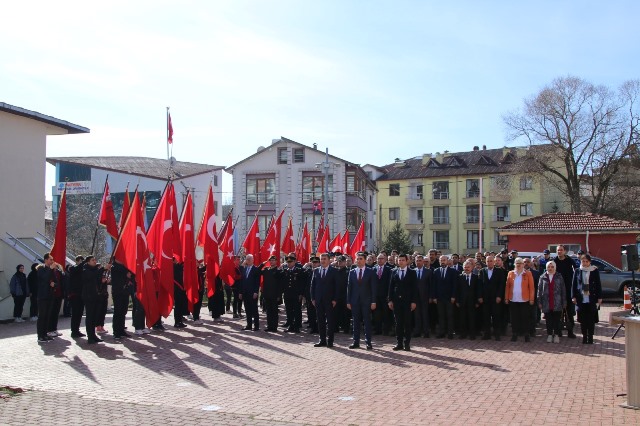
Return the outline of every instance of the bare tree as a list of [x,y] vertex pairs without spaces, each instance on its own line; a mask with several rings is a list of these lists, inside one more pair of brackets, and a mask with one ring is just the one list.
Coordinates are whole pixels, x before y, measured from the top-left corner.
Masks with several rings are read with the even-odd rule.
[[577,77],[568,76],[555,79],[551,84],[532,97],[525,100],[523,110],[508,113],[503,117],[508,133],[508,139],[513,140],[523,137],[527,139],[531,147],[529,154],[522,162],[529,172],[536,171],[543,176],[548,183],[558,189],[568,199],[572,212],[604,213],[612,195],[610,187],[623,162],[637,155],[639,114],[637,101],[640,93],[640,80],[625,82],[616,92],[605,86],[596,86]]

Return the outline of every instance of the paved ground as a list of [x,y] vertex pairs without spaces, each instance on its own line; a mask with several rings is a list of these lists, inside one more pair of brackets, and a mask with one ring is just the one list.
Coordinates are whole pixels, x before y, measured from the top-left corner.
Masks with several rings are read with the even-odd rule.
[[[104,344],[89,346],[83,338],[76,342],[69,337],[68,320],[60,319],[62,337],[43,345],[36,344],[35,323],[0,324],[0,384],[31,390],[0,402],[0,424],[186,424],[364,424],[389,425],[440,423],[523,424],[543,423],[568,424],[640,424],[640,412],[618,407],[626,400],[615,395],[625,393],[624,333],[614,340],[609,338],[615,329],[599,323],[595,345],[582,345],[580,340],[565,339],[559,344],[548,344],[541,334],[531,343],[502,341],[414,339],[412,352],[393,352],[394,338],[375,336],[373,351],[348,350],[349,336],[340,333],[334,349],[312,347],[316,336],[240,331],[241,320],[228,320],[223,324],[192,326],[125,340],[118,345],[109,334]],[[606,318],[613,306],[602,310],[601,318]]]

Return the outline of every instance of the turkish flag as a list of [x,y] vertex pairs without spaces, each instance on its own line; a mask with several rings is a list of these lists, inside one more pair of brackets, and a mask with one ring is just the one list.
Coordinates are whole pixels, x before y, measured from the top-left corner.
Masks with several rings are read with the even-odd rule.
[[307,250],[308,243],[310,243],[309,231],[308,230],[307,222],[305,222],[300,240],[296,247],[295,251],[296,259],[301,262],[304,263],[308,262],[311,250]]
[[110,194],[108,182],[105,182],[105,187],[102,199],[99,219],[99,223],[105,226],[107,231],[114,239],[118,239],[118,227],[116,222],[114,209]]
[[66,263],[66,250],[67,228],[67,217],[66,194],[66,186],[62,194],[60,201],[54,241],[52,245],[50,253],[53,257],[54,261],[58,263],[64,267]]
[[324,216],[322,216],[321,219],[320,223],[317,230],[316,238],[316,242],[319,244],[322,238],[322,235],[324,231]]
[[350,256],[355,260],[357,252],[363,251],[366,245],[365,236],[364,225],[364,221],[362,221],[352,244],[349,251]]
[[330,236],[329,232],[329,228],[328,224],[326,224],[321,239],[318,244],[317,251],[320,254],[329,252],[329,240]]
[[130,199],[128,189],[128,185],[125,191],[123,202],[123,205],[120,218],[119,225],[119,229],[122,230],[122,227],[123,228],[129,212],[130,206]]
[[197,245],[203,248],[203,256],[206,268],[207,296],[212,297],[215,293],[215,280],[220,272],[218,241],[216,226],[214,204],[212,186],[209,184],[209,188],[197,241]]
[[146,238],[138,194],[136,190],[129,214],[125,222],[118,241],[116,244],[115,254],[116,260],[124,265],[124,266],[135,274],[136,282],[136,296],[143,306],[145,311],[146,321],[147,326],[150,327],[157,322],[160,316],[156,294],[156,287],[154,282],[149,249]]
[[286,254],[288,254],[295,251],[296,247],[295,240],[293,233],[292,220],[290,216],[289,218],[288,225],[283,238],[281,245],[281,250]]
[[193,312],[193,305],[198,302],[199,292],[199,284],[197,267],[197,263],[195,255],[195,236],[193,212],[193,200],[190,192],[188,192],[179,227],[180,235],[180,239],[182,243],[182,259],[184,266],[183,279],[183,283],[187,298],[189,312]]
[[266,260],[272,255],[275,255],[277,259],[277,264],[280,265],[280,246],[281,226],[281,222],[284,211],[284,208],[277,218],[273,221],[260,251],[261,255],[261,259]]
[[336,253],[342,253],[342,246],[341,242],[342,242],[339,232],[329,244],[329,252]]
[[258,222],[257,215],[256,215],[252,224],[246,236],[242,246],[245,250],[245,254],[250,254],[254,255],[256,265],[257,264],[261,263],[260,256],[260,238]]
[[174,298],[174,290],[173,283],[174,279],[173,266],[173,260],[175,241],[179,241],[179,235],[174,234],[173,214],[172,209],[176,202],[170,202],[170,198],[174,196],[172,183],[168,183],[163,194],[155,215],[149,227],[147,238],[150,250],[154,257],[154,263],[157,269],[158,283],[158,302],[162,316],[167,318],[173,308]]
[[173,142],[173,130],[171,117],[169,112],[168,114],[167,129],[167,140],[168,144],[172,144]]
[[342,237],[341,242],[341,246],[342,248],[341,253],[345,254],[349,253],[350,235],[349,231],[350,230],[346,229],[343,236]]
[[224,235],[219,240],[221,250],[223,254],[220,269],[220,278],[227,284],[232,285],[235,283],[236,275],[236,271],[234,262],[235,252],[233,233],[233,226],[231,213],[230,212],[223,226]]
[[180,263],[182,260],[182,247],[180,237],[178,215],[178,211],[176,199],[175,188],[172,184],[169,187],[170,193],[168,197],[169,207],[169,211],[171,215],[171,220],[173,232],[173,255]]

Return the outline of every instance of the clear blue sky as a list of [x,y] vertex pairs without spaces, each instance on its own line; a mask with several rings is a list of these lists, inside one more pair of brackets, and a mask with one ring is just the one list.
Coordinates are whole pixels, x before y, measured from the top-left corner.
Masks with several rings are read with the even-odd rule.
[[[49,137],[48,156],[101,155],[132,155],[166,157],[165,108],[170,105],[175,132],[174,156],[179,160],[228,166],[255,152],[256,148],[282,136],[323,149],[354,162],[382,165],[428,152],[470,150],[475,144],[501,148],[506,142],[502,114],[522,106],[522,102],[556,77],[570,74],[613,87],[639,76],[638,27],[640,1],[548,1],[515,2],[499,1],[434,2],[422,1],[187,1],[33,2],[11,2],[3,6],[0,72],[0,101],[54,116],[91,128],[89,135]],[[230,190],[231,175],[224,174],[225,188]],[[54,183],[49,169],[47,189]]]

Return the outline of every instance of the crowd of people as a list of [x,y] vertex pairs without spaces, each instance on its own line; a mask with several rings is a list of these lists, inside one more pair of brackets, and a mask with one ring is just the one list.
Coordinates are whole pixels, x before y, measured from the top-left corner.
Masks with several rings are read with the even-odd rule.
[[[584,344],[592,344],[602,296],[600,277],[588,254],[581,254],[579,267],[567,254],[564,246],[559,245],[553,258],[547,249],[540,258],[523,258],[515,251],[477,253],[473,256],[443,255],[433,248],[428,254],[374,253],[358,252],[354,259],[341,254],[325,253],[310,258],[306,263],[299,262],[294,253],[286,255],[281,265],[276,255],[257,265],[252,254],[235,257],[235,280],[231,286],[217,277],[213,296],[207,298],[207,306],[215,323],[226,313],[247,320],[242,330],[259,331],[261,315],[266,319],[265,332],[276,332],[279,327],[286,333],[301,333],[305,325],[308,332],[320,336],[314,347],[333,347],[335,334],[341,332],[353,335],[350,349],[359,349],[362,339],[367,350],[373,348],[373,335],[396,335],[394,350],[411,350],[411,339],[419,337],[500,340],[511,326],[511,342],[523,338],[526,343],[535,335],[536,326],[544,317],[548,343],[559,343],[565,327],[569,338],[576,338],[574,331],[576,312]],[[24,273],[24,266],[19,264],[9,286],[15,302],[14,318],[21,323],[23,306],[27,297],[31,298],[31,320],[37,320],[37,342],[45,343],[62,334],[56,329],[62,305],[71,318],[71,338],[87,337],[88,343],[102,343],[110,287],[113,304],[112,334],[116,340],[132,336],[126,331],[125,319],[132,302],[132,323],[136,336],[166,329],[160,319],[150,328],[146,328],[144,307],[136,295],[135,276],[116,260],[100,266],[94,256],[78,257],[75,265],[64,268],[47,253],[42,264],[33,264],[28,277]],[[196,324],[202,324],[201,311],[205,297],[206,266],[200,263],[198,301],[189,304],[183,285],[183,264],[174,261],[174,328],[185,328],[187,316]],[[280,325],[280,306],[283,302],[286,321]],[[85,315],[85,334],[79,329]]]

